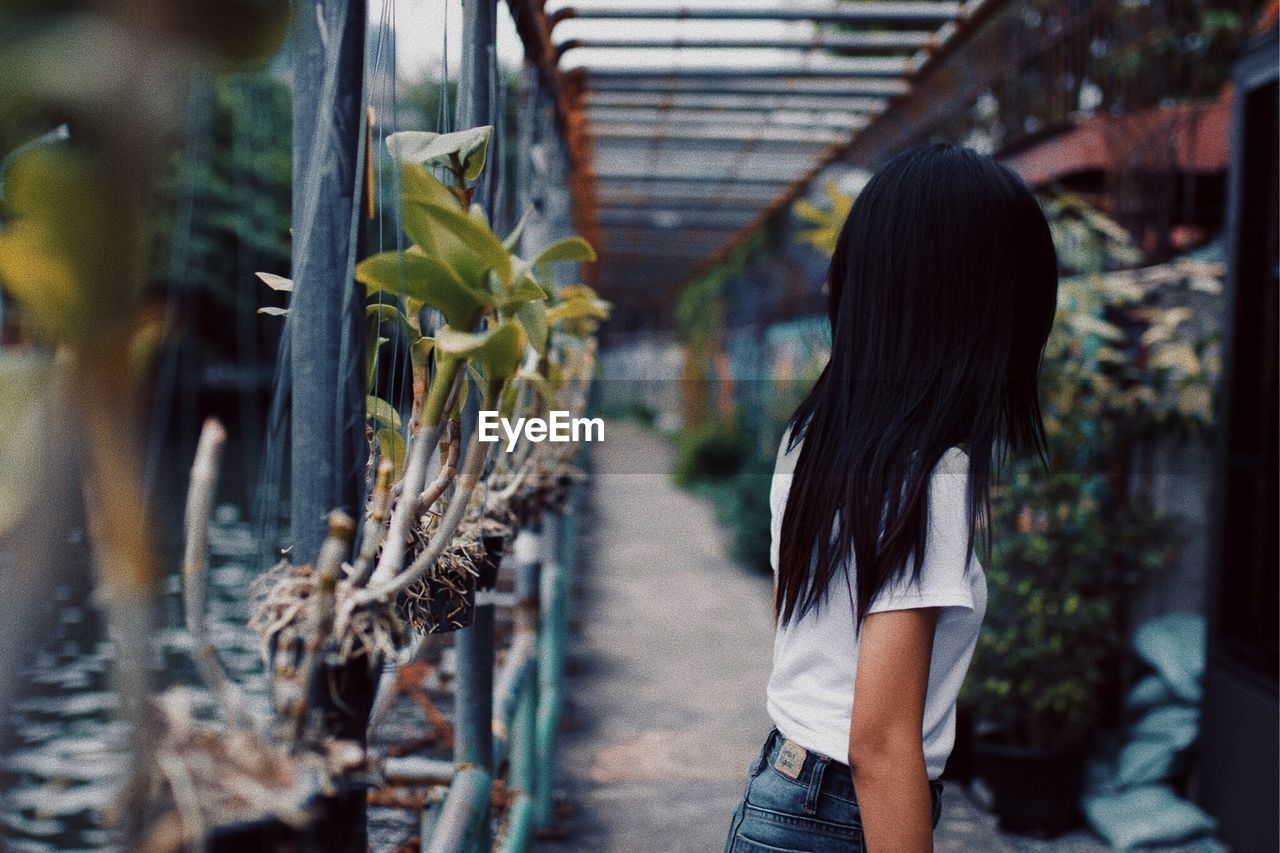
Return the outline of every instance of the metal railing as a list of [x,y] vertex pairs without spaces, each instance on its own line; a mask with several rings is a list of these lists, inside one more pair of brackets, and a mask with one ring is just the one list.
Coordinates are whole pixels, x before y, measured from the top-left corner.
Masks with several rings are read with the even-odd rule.
[[[570,592],[577,565],[577,521],[582,491],[575,486],[562,513],[546,513],[537,528],[518,532],[510,556],[504,564],[514,575],[514,594],[478,593],[476,622],[455,635],[456,660],[453,763],[419,758],[394,758],[387,760],[387,775],[403,781],[431,782],[449,778],[448,787],[429,800],[422,813],[422,850],[432,853],[472,853],[496,849],[513,852],[529,850],[538,829],[548,826],[552,819]],[[495,672],[494,608],[510,606],[515,630],[499,668]],[[506,815],[494,835],[491,808],[496,780],[504,780],[507,794]]]

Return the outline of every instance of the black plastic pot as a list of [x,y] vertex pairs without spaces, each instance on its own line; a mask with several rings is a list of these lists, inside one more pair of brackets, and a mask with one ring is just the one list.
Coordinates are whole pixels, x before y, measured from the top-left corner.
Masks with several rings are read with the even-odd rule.
[[505,534],[499,533],[485,533],[481,535],[480,541],[484,551],[484,555],[477,565],[478,575],[476,582],[477,590],[489,590],[495,587],[502,557],[505,553],[507,538]]
[[204,840],[203,849],[211,853],[274,853],[282,849],[291,849],[300,846],[301,832],[274,818],[264,818],[260,820],[212,828]]
[[967,785],[972,781],[975,773],[974,738],[974,720],[970,713],[962,708],[958,708],[956,717],[955,738],[952,750],[943,770],[942,778],[946,781]]
[[424,595],[414,595],[411,603],[404,598],[400,600],[409,624],[418,630],[430,634],[450,633],[470,626],[475,620],[477,579],[467,571],[444,579],[429,576],[423,579]]
[[1035,750],[1003,743],[993,736],[979,736],[975,741],[976,770],[991,790],[1000,830],[1038,837],[1053,837],[1078,827],[1081,823],[1080,803],[1084,782],[1085,754],[1082,749],[1061,751]]

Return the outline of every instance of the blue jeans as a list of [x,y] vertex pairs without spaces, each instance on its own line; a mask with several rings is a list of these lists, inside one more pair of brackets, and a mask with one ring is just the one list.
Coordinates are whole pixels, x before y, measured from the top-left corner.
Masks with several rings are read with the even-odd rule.
[[[788,774],[776,767],[785,740],[775,728],[752,765],[744,798],[733,816],[724,853],[861,853],[865,847],[859,811],[848,766],[821,755],[809,752],[802,762],[782,760]],[[940,815],[942,782],[930,782],[933,826],[937,825]]]

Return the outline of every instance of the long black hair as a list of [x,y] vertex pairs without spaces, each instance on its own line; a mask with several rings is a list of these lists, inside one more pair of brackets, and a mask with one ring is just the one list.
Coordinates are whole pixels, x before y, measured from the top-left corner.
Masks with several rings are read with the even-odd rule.
[[925,555],[930,474],[945,452],[957,446],[969,454],[969,548],[989,516],[989,479],[993,459],[1010,449],[1045,452],[1036,377],[1055,312],[1058,268],[1048,224],[1034,196],[1015,174],[991,158],[959,145],[932,144],[907,150],[890,160],[861,190],[839,236],[829,270],[828,311],[832,329],[831,356],[817,383],[790,419],[788,451],[802,443],[782,523],[775,610],[782,625],[821,605],[833,578],[853,567],[856,622],[859,627],[878,591],[907,572],[918,579]]

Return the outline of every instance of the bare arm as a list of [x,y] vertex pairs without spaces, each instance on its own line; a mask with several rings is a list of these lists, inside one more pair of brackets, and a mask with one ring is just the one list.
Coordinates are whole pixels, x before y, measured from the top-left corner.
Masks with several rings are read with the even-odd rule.
[[933,849],[931,803],[922,744],[923,715],[937,614],[936,607],[875,613],[866,617],[862,627],[848,755],[869,853],[931,853]]

